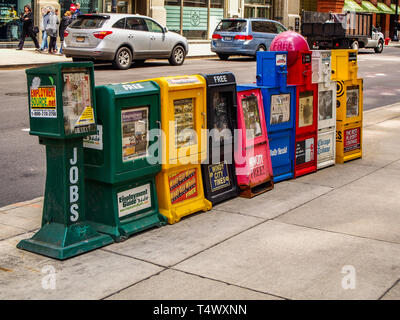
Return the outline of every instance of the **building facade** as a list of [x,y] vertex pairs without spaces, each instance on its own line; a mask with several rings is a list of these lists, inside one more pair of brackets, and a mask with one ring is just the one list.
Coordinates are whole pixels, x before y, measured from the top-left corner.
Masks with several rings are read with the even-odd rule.
[[39,25],[41,8],[49,5],[55,8],[60,8],[60,13],[64,14],[69,9],[72,2],[80,2],[82,13],[102,12],[107,13],[136,13],[149,16],[168,28],[185,36],[190,40],[206,40],[210,39],[215,27],[222,18],[232,18],[236,17],[245,18],[255,17],[273,19],[277,20],[288,26],[291,21],[295,23],[295,18],[299,16],[300,0],[73,0],[0,0],[0,42],[16,42],[22,30],[22,25],[18,18],[23,10],[24,5],[28,4],[32,6],[35,16],[35,25]]
[[373,23],[376,27],[380,28],[385,37],[393,38],[395,21],[399,18],[400,10],[399,7],[396,15],[396,1],[400,5],[400,0],[372,0],[368,1],[360,0],[300,0],[300,12],[303,10],[307,11],[330,12],[338,13],[349,10],[349,11],[368,12],[373,14]]

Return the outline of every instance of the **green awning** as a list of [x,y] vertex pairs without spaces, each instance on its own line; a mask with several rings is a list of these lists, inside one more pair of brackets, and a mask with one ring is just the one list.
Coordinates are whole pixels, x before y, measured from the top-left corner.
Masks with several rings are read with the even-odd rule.
[[348,12],[346,11],[357,12],[365,12],[365,10],[353,0],[345,0],[343,10],[342,8],[342,12]]
[[[391,8],[393,9],[395,15],[396,13],[396,4],[391,4]],[[400,14],[400,4],[398,7],[398,14]]]
[[387,14],[395,14],[395,10],[393,10],[386,5],[386,4],[379,2],[377,4],[377,8],[382,12],[380,13]]
[[361,5],[365,12],[376,13],[381,13],[381,11],[370,2],[368,1],[362,1],[362,3]]

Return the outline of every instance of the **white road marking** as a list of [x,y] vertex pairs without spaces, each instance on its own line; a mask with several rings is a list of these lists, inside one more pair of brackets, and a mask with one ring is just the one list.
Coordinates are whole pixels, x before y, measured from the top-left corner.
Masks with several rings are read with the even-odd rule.
[[30,128],[25,128],[21,129],[21,131],[28,132],[30,131]]

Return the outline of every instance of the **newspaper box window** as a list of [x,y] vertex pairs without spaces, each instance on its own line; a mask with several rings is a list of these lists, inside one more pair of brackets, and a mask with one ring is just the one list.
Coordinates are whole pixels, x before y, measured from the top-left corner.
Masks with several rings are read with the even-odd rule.
[[30,239],[22,240],[16,247],[61,260],[98,248],[113,242],[111,237],[98,233],[87,220],[85,207],[86,201],[84,175],[83,150],[83,138],[96,132],[93,63],[58,63],[26,70],[29,96],[30,122],[30,134],[39,136],[39,143],[46,146],[47,169],[42,222],[40,230]]

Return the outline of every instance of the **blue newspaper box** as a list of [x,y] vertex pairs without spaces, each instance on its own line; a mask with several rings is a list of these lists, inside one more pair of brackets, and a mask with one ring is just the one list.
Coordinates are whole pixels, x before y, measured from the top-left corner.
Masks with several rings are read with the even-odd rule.
[[274,178],[274,182],[290,179],[294,177],[294,156],[295,152],[294,148],[296,108],[296,86],[292,85],[287,85],[287,52],[280,52],[257,52],[257,84],[242,85],[238,85],[238,91],[257,87],[261,89],[263,100],[266,123],[270,147],[271,159]]

